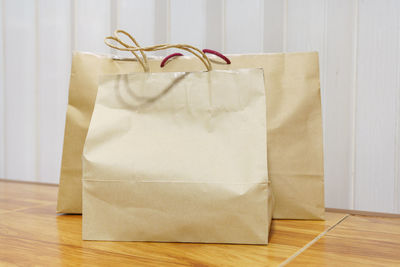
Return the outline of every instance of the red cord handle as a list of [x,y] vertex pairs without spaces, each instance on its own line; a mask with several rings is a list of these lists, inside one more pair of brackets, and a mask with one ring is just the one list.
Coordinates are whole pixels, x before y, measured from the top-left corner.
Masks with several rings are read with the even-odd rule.
[[[209,49],[202,49],[203,53],[207,53],[212,54],[219,57],[225,61],[227,65],[228,64],[231,64],[231,61],[225,56],[221,53],[217,51]],[[168,60],[169,60],[174,57],[181,56],[183,56],[183,54],[179,53],[174,53],[165,57],[162,61],[160,65],[161,68],[165,66]]]
[[203,49],[202,51],[205,53],[207,53],[215,55],[219,57],[224,60],[227,64],[231,64],[231,61],[228,59],[230,58],[228,58],[219,52],[214,50],[208,49]]
[[183,55],[182,53],[173,53],[165,57],[162,61],[160,65],[161,68],[164,67],[168,60],[174,57],[180,56],[184,56]]

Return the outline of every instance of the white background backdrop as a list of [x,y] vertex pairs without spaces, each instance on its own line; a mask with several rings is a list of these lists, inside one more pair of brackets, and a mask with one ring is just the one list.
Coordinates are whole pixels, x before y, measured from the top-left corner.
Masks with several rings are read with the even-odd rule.
[[88,0],[73,1],[63,0],[0,0],[0,178],[58,183],[68,89],[69,72],[72,49],[104,53],[112,52],[103,43],[103,38],[117,28],[125,29],[134,34],[142,45],[169,42],[175,43],[180,42],[213,49],[228,53],[319,51],[320,57],[324,131],[326,187],[326,207],[400,213],[400,1],[396,0],[209,0],[136,0],[132,1]]

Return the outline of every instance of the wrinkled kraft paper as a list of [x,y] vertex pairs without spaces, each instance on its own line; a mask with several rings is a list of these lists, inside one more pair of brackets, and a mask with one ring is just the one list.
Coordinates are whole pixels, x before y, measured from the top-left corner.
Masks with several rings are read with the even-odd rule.
[[[322,219],[324,214],[323,144],[318,55],[316,52],[306,53],[232,55],[228,55],[231,60],[232,65],[213,64],[214,69],[262,68],[264,72],[267,98],[268,136],[268,160],[269,176],[275,199],[273,218],[294,219]],[[73,56],[66,123],[57,212],[74,213],[82,213],[82,180],[81,155],[95,100],[98,86],[98,76],[102,74],[121,74],[135,72],[142,72],[141,66],[135,61],[127,61],[115,60],[107,56],[102,56],[89,53],[75,52]],[[163,68],[159,67],[160,59],[150,59],[150,68],[152,72],[193,71],[203,71],[204,67],[195,57],[180,57],[173,60]]]
[[83,240],[189,242],[267,244],[269,226],[272,215],[272,203],[269,199],[267,155],[266,99],[262,69],[242,69],[231,71],[148,73],[101,76],[97,97],[83,152]]

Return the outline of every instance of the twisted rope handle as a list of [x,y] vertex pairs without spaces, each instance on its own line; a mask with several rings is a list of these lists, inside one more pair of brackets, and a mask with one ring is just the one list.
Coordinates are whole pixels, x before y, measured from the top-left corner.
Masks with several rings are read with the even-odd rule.
[[[106,40],[112,40],[117,42],[126,48],[137,47],[141,48],[140,47],[140,46],[136,40],[136,39],[132,37],[129,33],[123,30],[117,30],[114,32],[114,36],[110,36],[105,38],[105,42],[109,47],[111,45],[107,44]],[[139,51],[142,56],[142,58],[139,57],[137,53],[134,52],[136,51],[130,51],[136,58],[138,61],[142,66],[145,72],[149,71],[148,63],[146,54],[141,50],[139,50]],[[135,45],[135,46],[132,46],[126,43],[120,38],[119,34],[122,34],[128,37]]]
[[[130,34],[125,31],[121,30],[117,30],[114,34],[115,36],[106,37],[104,41],[106,45],[112,48],[122,51],[128,51],[132,53],[138,60],[142,66],[145,72],[149,71],[148,63],[144,51],[155,51],[164,50],[172,48],[175,48],[187,51],[191,53],[202,61],[208,71],[212,70],[212,66],[210,60],[204,52],[197,48],[193,46],[185,44],[163,44],[145,47],[140,47],[135,40]],[[124,42],[118,37],[118,33],[122,33],[132,40],[136,46],[132,46]],[[115,41],[123,46],[115,45],[109,42],[110,40]],[[138,51],[143,55],[143,61],[136,53],[134,53]]]

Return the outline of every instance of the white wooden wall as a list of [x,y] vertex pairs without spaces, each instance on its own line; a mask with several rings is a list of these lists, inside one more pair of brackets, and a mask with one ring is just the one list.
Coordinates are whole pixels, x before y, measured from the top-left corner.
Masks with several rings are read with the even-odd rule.
[[67,97],[71,50],[82,50],[100,53],[110,53],[110,49],[103,44],[103,37],[110,34],[115,28],[122,28],[132,32],[143,45],[166,42],[183,42],[214,49],[227,53],[319,51],[320,57],[325,151],[326,197],[326,207],[400,213],[400,0],[211,0],[121,0],[117,1],[101,0],[70,1],[65,0],[0,0],[0,178],[58,183]]

